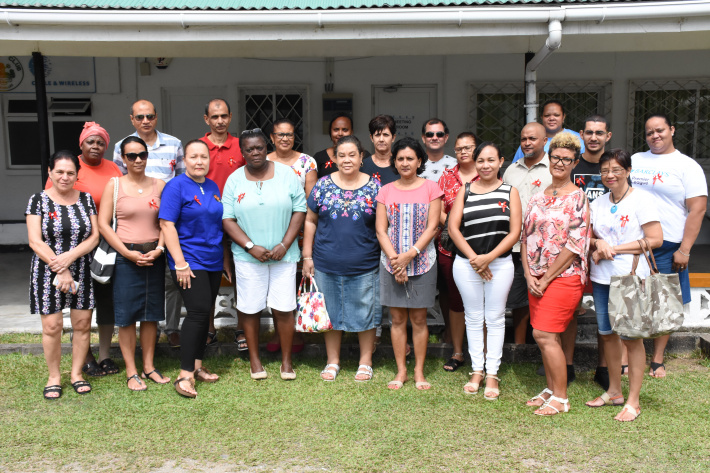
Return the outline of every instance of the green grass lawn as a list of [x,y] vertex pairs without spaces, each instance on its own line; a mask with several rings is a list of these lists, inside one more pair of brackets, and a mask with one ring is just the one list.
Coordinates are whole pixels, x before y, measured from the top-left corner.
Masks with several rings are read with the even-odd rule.
[[[668,361],[668,377],[660,381],[646,377],[642,393],[642,414],[635,422],[622,424],[611,420],[620,408],[589,409],[583,403],[602,393],[591,380],[592,372],[580,373],[569,389],[572,412],[549,418],[537,417],[523,402],[543,388],[543,378],[536,375],[534,364],[504,364],[500,372],[502,397],[496,403],[462,393],[462,387],[468,379],[466,368],[451,374],[441,370],[442,359],[428,359],[425,371],[434,389],[419,393],[411,380],[399,391],[388,391],[385,384],[395,376],[394,361],[376,361],[374,379],[368,383],[354,382],[355,362],[346,362],[336,382],[326,384],[318,376],[325,360],[296,358],[297,381],[285,382],[278,377],[279,361],[266,357],[267,381],[251,381],[247,360],[222,357],[207,360],[206,365],[223,377],[217,384],[197,384],[198,399],[183,399],[168,385],[149,384],[148,392],[136,393],[127,391],[124,374],[91,379],[95,392],[85,396],[76,395],[69,384],[70,357],[62,358],[64,394],[60,401],[43,401],[41,392],[46,380],[46,366],[42,356],[12,354],[0,357],[0,468],[4,471],[330,471],[334,472],[531,471],[709,471],[710,461],[710,364],[701,358],[677,358]],[[180,366],[176,359],[157,359],[156,366],[174,379]]]

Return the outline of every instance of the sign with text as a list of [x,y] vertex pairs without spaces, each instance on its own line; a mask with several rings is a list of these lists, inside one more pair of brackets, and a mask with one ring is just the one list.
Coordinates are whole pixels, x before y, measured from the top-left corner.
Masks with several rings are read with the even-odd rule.
[[[46,89],[48,93],[96,93],[96,82],[94,57],[53,57],[43,56],[44,62]],[[0,92],[29,93],[35,93],[34,59],[30,56],[6,56],[0,58]]]

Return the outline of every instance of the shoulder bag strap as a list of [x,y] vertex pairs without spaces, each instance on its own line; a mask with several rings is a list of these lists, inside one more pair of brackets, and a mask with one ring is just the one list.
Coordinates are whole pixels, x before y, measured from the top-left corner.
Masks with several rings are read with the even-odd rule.
[[111,179],[115,180],[114,181],[113,205],[113,207],[112,227],[115,233],[116,227],[116,210],[118,194],[119,178],[115,177]]

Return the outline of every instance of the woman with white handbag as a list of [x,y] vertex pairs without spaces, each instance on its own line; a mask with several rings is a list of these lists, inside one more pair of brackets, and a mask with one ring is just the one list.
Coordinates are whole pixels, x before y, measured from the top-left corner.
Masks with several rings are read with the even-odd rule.
[[[590,250],[592,254],[591,276],[598,328],[609,370],[609,389],[596,399],[586,403],[588,407],[624,406],[621,412],[614,419],[618,421],[632,421],[640,414],[639,397],[646,361],[643,339],[621,338],[628,351],[629,363],[629,395],[625,405],[621,387],[621,344],[619,336],[612,331],[609,310],[609,295],[612,276],[630,274],[635,256],[642,252],[638,241],[645,238],[651,249],[660,247],[663,241],[663,234],[656,207],[649,204],[654,198],[643,190],[632,188],[630,184],[631,160],[629,153],[621,149],[614,149],[604,153],[600,160],[600,170],[602,182],[611,191],[597,199],[590,205],[593,236],[590,241]],[[643,279],[651,273],[645,258],[639,258],[635,273]]]

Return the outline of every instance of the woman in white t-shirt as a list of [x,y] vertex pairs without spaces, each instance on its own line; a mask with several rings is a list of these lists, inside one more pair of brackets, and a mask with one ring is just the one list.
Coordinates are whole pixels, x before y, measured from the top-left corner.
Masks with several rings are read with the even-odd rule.
[[[602,182],[610,191],[590,204],[593,236],[589,246],[594,249],[592,256],[591,276],[598,329],[609,371],[609,387],[606,392],[592,401],[585,403],[590,407],[617,406],[625,405],[615,419],[619,421],[633,421],[640,413],[639,396],[645,368],[645,351],[642,339],[622,339],[628,351],[629,365],[629,395],[626,405],[621,390],[621,345],[619,336],[613,333],[609,318],[609,289],[611,276],[629,274],[632,268],[634,255],[642,253],[638,241],[645,238],[651,248],[659,248],[663,242],[663,232],[655,206],[648,203],[654,198],[643,190],[631,188],[629,177],[632,169],[630,154],[622,149],[614,149],[604,153],[600,160],[600,170]],[[639,258],[636,274],[644,279],[651,272],[645,258]]]
[[[699,233],[706,210],[708,190],[704,171],[696,161],[676,150],[673,141],[675,130],[666,115],[656,113],[647,119],[645,125],[645,136],[649,151],[634,154],[632,158],[633,170],[631,176],[634,187],[645,190],[654,195],[662,227],[664,240],[662,245],[653,252],[660,273],[678,272],[680,281],[684,305],[691,301],[688,268],[690,252]],[[657,378],[665,377],[664,354],[669,335],[654,339],[654,351],[651,363],[650,375]]]

